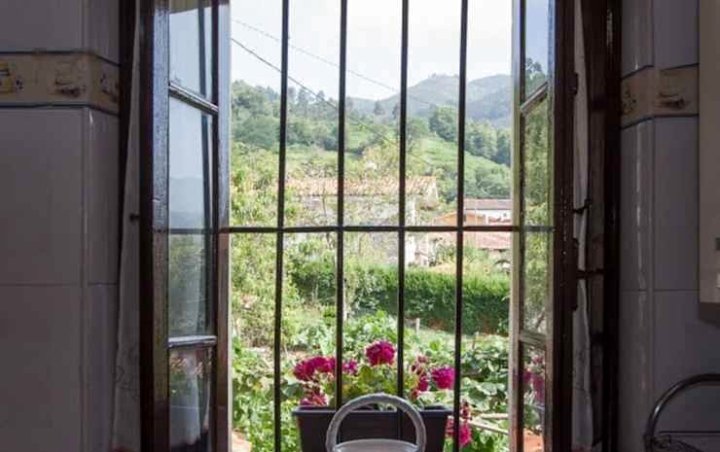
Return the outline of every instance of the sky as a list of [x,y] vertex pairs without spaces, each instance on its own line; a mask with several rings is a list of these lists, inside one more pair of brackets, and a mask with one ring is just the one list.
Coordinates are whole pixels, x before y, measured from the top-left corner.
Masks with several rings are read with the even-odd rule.
[[[347,96],[374,99],[386,98],[400,91],[401,0],[349,0],[348,15]],[[339,0],[290,0],[290,32],[289,75],[314,91],[324,91],[327,97],[337,97],[339,49]],[[460,0],[410,0],[409,18],[408,81],[410,86],[434,74],[457,75],[459,71],[460,33]],[[469,2],[468,80],[496,74],[509,74],[511,70],[511,48],[512,0],[474,0]],[[232,0],[232,36],[238,42],[275,66],[280,67],[281,0]],[[232,80],[244,80],[253,85],[269,86],[279,92],[280,78],[278,71],[261,62],[237,44],[232,44]],[[538,36],[529,53],[546,53],[547,37]],[[529,9],[547,9],[547,0],[528,0]]]

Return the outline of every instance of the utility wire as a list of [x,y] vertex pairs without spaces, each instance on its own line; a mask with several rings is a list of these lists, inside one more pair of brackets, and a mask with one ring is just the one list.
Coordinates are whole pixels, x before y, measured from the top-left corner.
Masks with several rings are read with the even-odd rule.
[[[243,50],[267,66],[280,73],[283,71],[279,67],[263,57],[255,51],[244,44],[232,36],[231,41]],[[304,83],[293,77],[288,75],[288,79],[306,91],[317,100],[329,106],[335,110],[339,110],[339,107],[335,104],[321,96],[308,87]],[[358,125],[364,128],[386,143],[394,145],[398,142],[386,136],[369,127],[368,125],[356,118],[349,116],[349,118]]]
[[[397,92],[398,88],[394,87],[372,78],[354,70],[348,68],[347,72],[357,77],[375,85],[383,88],[393,93]],[[339,64],[322,56],[318,55],[303,48],[290,44],[290,48],[296,51],[314,59],[339,69]],[[233,18],[233,22],[234,22],[274,41],[281,42],[280,38],[248,23]],[[408,94],[408,97],[420,103],[433,107],[438,107],[438,105],[432,102]]]

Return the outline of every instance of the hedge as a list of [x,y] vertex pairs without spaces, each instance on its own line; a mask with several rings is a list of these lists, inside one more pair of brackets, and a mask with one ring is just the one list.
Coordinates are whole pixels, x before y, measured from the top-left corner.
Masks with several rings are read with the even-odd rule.
[[[408,268],[405,277],[405,319],[420,319],[422,325],[450,332],[454,331],[455,305],[455,275],[437,272],[421,268]],[[465,274],[463,280],[464,309],[463,314],[463,330],[466,334],[479,333],[507,333],[509,308],[508,302],[509,288],[509,278],[503,275],[494,276],[484,275],[473,276]],[[345,269],[345,278],[347,287],[346,298],[350,304],[350,308],[362,314],[383,310],[393,315],[397,314],[398,275],[396,267],[371,265],[352,265]],[[325,261],[309,265],[295,266],[289,270],[289,276],[303,298],[330,305],[335,298],[335,272],[333,263]]]

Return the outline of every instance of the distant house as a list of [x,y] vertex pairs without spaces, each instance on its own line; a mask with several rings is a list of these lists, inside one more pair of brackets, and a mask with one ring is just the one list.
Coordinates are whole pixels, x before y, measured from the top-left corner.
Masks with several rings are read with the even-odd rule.
[[[464,202],[464,209],[463,220],[465,225],[506,225],[511,223],[512,213],[512,199],[481,199],[467,198]],[[465,232],[465,245],[495,253],[505,252],[511,250],[511,234],[507,232]],[[433,224],[453,226],[457,225],[457,212],[452,212],[440,216],[434,219]],[[451,240],[455,238],[447,236],[444,240]]]
[[[512,200],[508,199],[484,199],[466,198],[464,204],[464,223],[467,225],[479,225],[510,224],[512,215]],[[439,225],[457,225],[457,212],[451,212],[435,218],[433,223]]]
[[[346,177],[344,185],[346,224],[378,224],[383,225],[397,223],[399,196],[399,183],[397,178],[390,177],[378,178],[356,178]],[[287,185],[288,193],[299,199],[308,215],[331,212],[333,216],[337,206],[338,180],[334,177],[317,177],[315,178],[289,179]],[[439,198],[436,178],[432,176],[418,176],[406,178],[406,201],[407,223],[414,224],[418,209],[430,209],[438,204]],[[325,223],[335,223],[333,219]]]

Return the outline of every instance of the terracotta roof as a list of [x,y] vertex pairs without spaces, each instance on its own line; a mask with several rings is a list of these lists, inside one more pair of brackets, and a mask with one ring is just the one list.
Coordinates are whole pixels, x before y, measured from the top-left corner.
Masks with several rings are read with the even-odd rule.
[[481,199],[465,198],[465,210],[512,210],[513,205],[511,199]]
[[505,232],[485,232],[481,233],[474,233],[466,234],[466,244],[472,247],[489,250],[507,250],[511,249],[511,241],[512,243],[511,233]]
[[[399,184],[398,179],[390,177],[375,179],[358,179],[346,178],[344,186],[345,194],[351,196],[376,196],[399,195]],[[332,196],[337,194],[337,178],[309,178],[305,179],[289,179],[286,187],[301,196]],[[432,176],[421,176],[419,177],[411,177],[406,180],[406,193],[409,195],[436,196],[436,178]]]

